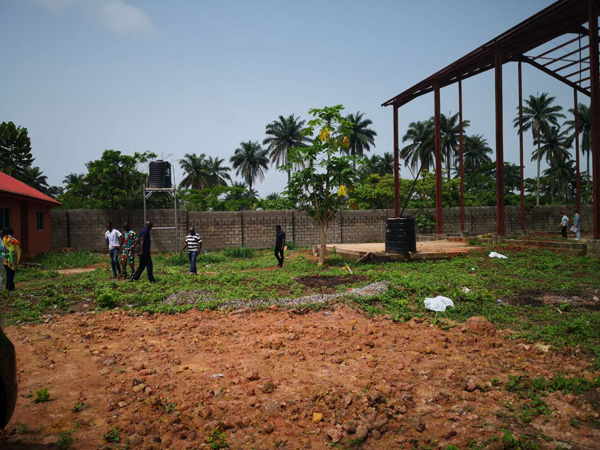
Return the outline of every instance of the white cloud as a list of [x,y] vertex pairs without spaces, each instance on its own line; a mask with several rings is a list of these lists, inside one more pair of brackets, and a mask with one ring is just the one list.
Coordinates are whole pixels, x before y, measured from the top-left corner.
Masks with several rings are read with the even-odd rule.
[[156,26],[147,14],[138,7],[130,3],[126,0],[30,0],[33,4],[41,6],[51,10],[64,10],[71,7],[80,7],[88,10],[93,14],[98,16],[103,24],[114,33],[122,35],[127,34],[149,34],[156,31]]
[[109,29],[118,34],[146,34],[156,32],[156,27],[150,18],[138,7],[127,3],[123,0],[103,0],[99,5],[103,21]]

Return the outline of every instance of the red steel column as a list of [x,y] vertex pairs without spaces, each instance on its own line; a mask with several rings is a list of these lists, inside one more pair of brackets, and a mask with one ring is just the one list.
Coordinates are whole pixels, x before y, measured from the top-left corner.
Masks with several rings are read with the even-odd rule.
[[398,121],[398,107],[395,105],[393,105],[393,129],[394,137],[393,135],[394,143],[394,202],[395,218],[399,217],[400,213],[399,196],[399,144]]
[[497,198],[497,235],[505,235],[505,218],[504,195],[504,169],[503,146],[503,115],[502,92],[502,55],[497,47],[495,57],[495,104],[496,126],[496,156],[497,190],[496,194]]
[[459,90],[459,112],[460,134],[460,138],[459,142],[460,148],[460,180],[461,202],[461,231],[465,232],[465,216],[464,193],[464,168],[463,145],[463,123],[462,100],[462,80],[459,80],[458,86]]
[[442,197],[442,173],[441,150],[442,143],[441,136],[440,102],[440,88],[438,80],[435,80],[434,85],[434,107],[435,129],[435,160],[436,182],[436,223],[437,225],[436,230],[437,234],[443,234],[443,220]]
[[521,230],[525,230],[525,210],[524,187],[524,156],[523,133],[523,118],[522,95],[522,64],[520,60],[518,63],[518,81],[519,103],[519,133],[520,155],[520,222]]
[[594,239],[600,239],[600,134],[600,97],[599,74],[598,19],[598,12],[595,0],[590,0],[588,13],[589,25],[589,44],[590,66],[591,108],[591,144],[593,175],[593,217]]
[[576,163],[576,208],[579,213],[581,204],[580,199],[580,160],[579,137],[578,110],[578,101],[577,90],[574,89],[574,117],[575,139]]

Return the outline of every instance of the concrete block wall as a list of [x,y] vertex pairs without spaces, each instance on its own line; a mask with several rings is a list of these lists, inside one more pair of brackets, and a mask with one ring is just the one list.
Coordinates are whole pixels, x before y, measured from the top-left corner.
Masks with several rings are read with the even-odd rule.
[[[196,212],[179,210],[178,217],[179,249],[183,244],[188,226],[193,225],[203,239],[205,248],[215,250],[231,247],[269,248],[274,245],[275,226],[280,224],[286,233],[288,240],[302,247],[319,244],[321,235],[321,228],[303,212],[291,211]],[[137,233],[143,226],[143,210],[53,210],[52,215],[52,248],[67,247],[97,251],[106,251],[107,247],[104,238],[106,221],[112,221],[115,227],[122,231],[122,225],[128,221]],[[330,223],[327,238],[328,243],[384,242],[386,218],[394,215],[394,210],[367,210],[363,211],[345,211],[338,213]],[[527,231],[559,231],[560,211],[566,212],[572,218],[572,207],[560,206],[527,207],[526,214]],[[157,228],[174,226],[174,210],[148,210],[148,219],[153,221],[155,228],[152,233],[152,243],[154,251],[174,251],[174,230],[162,230]],[[496,207],[472,207],[465,210],[466,230],[472,234],[496,233]],[[444,233],[460,233],[460,208],[444,208]],[[506,207],[506,228],[508,234],[520,231],[520,207]],[[582,223],[585,231],[592,230],[592,205],[587,205],[582,208]],[[414,210],[406,210],[406,214],[414,216],[421,212]]]

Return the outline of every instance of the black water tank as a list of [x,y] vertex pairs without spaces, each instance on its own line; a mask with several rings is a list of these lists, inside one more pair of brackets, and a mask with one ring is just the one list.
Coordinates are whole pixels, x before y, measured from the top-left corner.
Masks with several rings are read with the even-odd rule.
[[171,173],[171,166],[169,162],[160,160],[155,161],[151,161],[149,164],[149,188],[172,188]]
[[409,216],[410,217],[392,218],[388,218],[386,224],[385,253],[400,254],[416,253],[416,242],[415,219]]

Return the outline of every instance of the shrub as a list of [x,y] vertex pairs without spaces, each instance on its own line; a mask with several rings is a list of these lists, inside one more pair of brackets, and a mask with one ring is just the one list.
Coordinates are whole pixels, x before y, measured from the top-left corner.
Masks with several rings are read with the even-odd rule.
[[118,303],[115,292],[109,289],[101,289],[97,295],[97,303],[100,308],[109,309],[116,307]]
[[233,258],[239,258],[237,259],[246,258],[252,258],[254,255],[254,250],[246,247],[233,247],[225,249],[224,253],[226,257]]
[[104,435],[104,439],[108,442],[115,443],[120,442],[120,433],[118,429],[117,428],[113,428],[113,429]]
[[37,403],[41,403],[48,402],[50,398],[50,394],[47,388],[43,388],[43,389],[36,390],[35,395],[34,402]]

